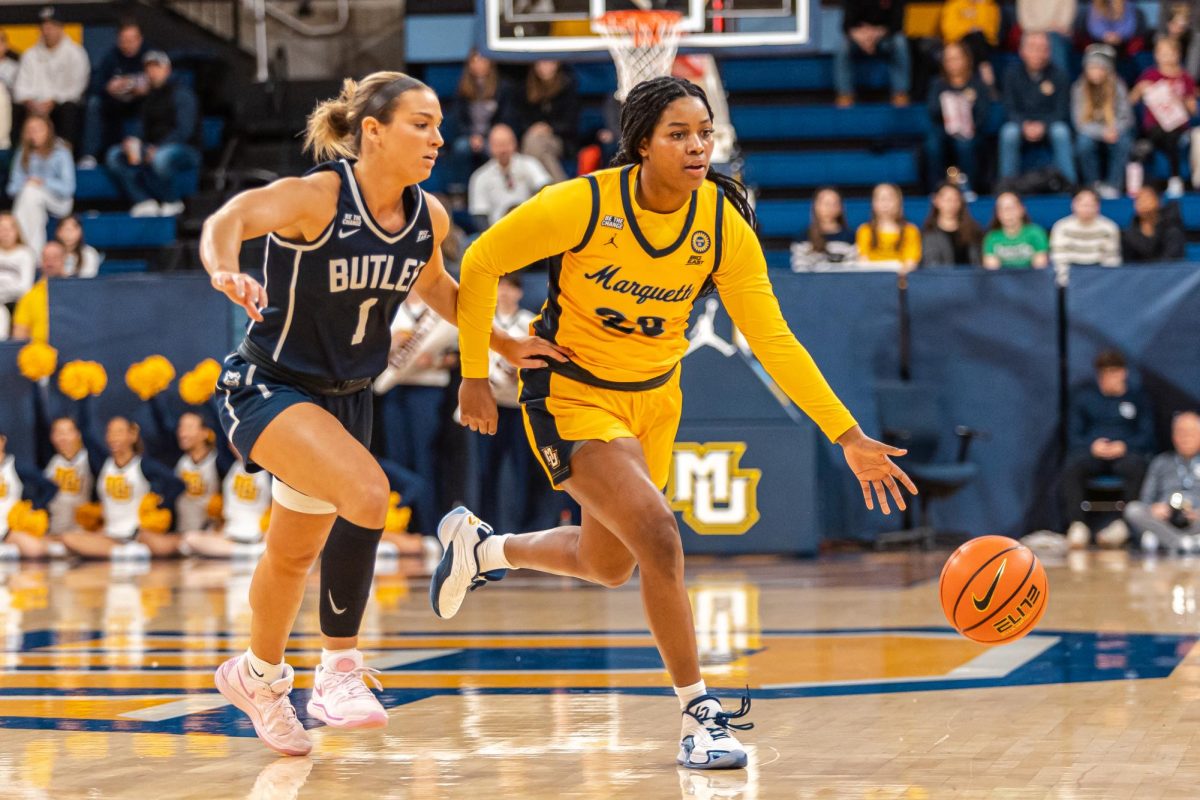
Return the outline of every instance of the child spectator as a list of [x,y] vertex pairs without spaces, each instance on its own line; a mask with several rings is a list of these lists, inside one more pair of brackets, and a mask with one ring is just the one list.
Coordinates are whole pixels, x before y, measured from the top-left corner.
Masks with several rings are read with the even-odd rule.
[[75,167],[70,151],[65,142],[57,138],[51,120],[45,117],[33,116],[26,119],[23,127],[20,146],[15,156],[7,188],[8,195],[14,198],[13,213],[17,220],[24,240],[36,253],[45,243],[49,215],[63,216],[72,212],[76,182]]
[[835,42],[833,65],[833,81],[837,95],[836,105],[842,108],[851,106],[854,101],[854,60],[861,58],[881,58],[887,61],[893,106],[908,106],[910,85],[910,56],[908,43],[903,30],[905,0],[843,0],[842,35]]
[[472,48],[465,63],[456,91],[455,106],[459,134],[452,144],[456,181],[465,185],[470,174],[484,163],[488,158],[487,137],[494,126],[501,123],[512,124],[511,91],[502,78],[494,61]]
[[37,42],[22,55],[13,92],[15,102],[22,104],[27,115],[51,117],[55,127],[72,148],[80,146],[82,104],[89,78],[90,66],[87,54],[83,47],[64,35],[64,26],[53,7],[44,7],[39,14],[40,37]]
[[1170,177],[1166,193],[1166,197],[1177,198],[1183,195],[1184,187],[1181,176],[1180,141],[1190,128],[1190,119],[1197,111],[1196,84],[1192,77],[1184,71],[1180,63],[1181,51],[1179,42],[1170,38],[1159,38],[1154,47],[1155,65],[1146,69],[1140,76],[1130,95],[1131,104],[1144,103],[1142,128],[1156,150],[1164,154],[1170,166]]
[[983,243],[983,266],[988,269],[1043,269],[1049,264],[1049,243],[1046,230],[1031,221],[1022,201],[1014,192],[1004,192],[996,198],[993,217]]
[[84,229],[77,215],[72,214],[61,219],[55,230],[55,239],[63,246],[65,253],[65,272],[68,277],[92,278],[97,275],[103,255],[84,241]]
[[1129,226],[1121,233],[1122,255],[1124,263],[1181,260],[1185,258],[1186,236],[1178,207],[1174,202],[1163,208],[1157,191],[1151,185],[1144,185],[1134,199],[1134,215]]
[[809,225],[803,241],[793,242],[791,246],[791,267],[794,272],[821,271],[843,268],[854,264],[858,257],[854,234],[849,228],[841,195],[833,187],[822,187],[815,192],[811,205]]
[[198,107],[195,95],[185,84],[173,78],[170,58],[163,51],[149,51],[143,59],[150,89],[142,103],[141,119],[142,137],[129,137],[121,144],[110,148],[106,158],[106,165],[127,198],[134,202],[129,214],[136,216],[176,216],[185,209],[176,184],[177,174],[197,168],[201,155],[193,145],[198,131]]
[[579,98],[574,77],[561,61],[542,59],[534,62],[529,69],[520,105],[520,122],[522,129],[522,151],[538,159],[555,182],[566,180],[566,175],[561,160],[573,158],[579,118]]
[[1109,45],[1123,58],[1129,58],[1141,52],[1144,48],[1144,41],[1141,31],[1141,23],[1134,3],[1127,0],[1092,0],[1085,19],[1085,27],[1088,35],[1093,42]]
[[1076,175],[1069,117],[1070,92],[1067,75],[1050,61],[1050,45],[1047,36],[1041,33],[1026,33],[1022,38],[1020,50],[1021,62],[1010,66],[1004,81],[1004,102],[1008,119],[1000,130],[999,173],[1002,179],[1014,179],[1021,171],[1022,151],[1025,145],[1049,142],[1056,168],[1069,183],[1075,183]]
[[962,191],[956,184],[946,183],[939,187],[933,197],[930,210],[922,228],[922,246],[921,267],[979,266],[982,260],[981,247],[983,235],[978,224],[970,214]]
[[942,38],[946,45],[961,44],[968,50],[974,63],[978,65],[982,79],[989,86],[995,85],[995,77],[990,60],[993,48],[998,44],[1001,21],[1001,11],[995,0],[949,0],[942,5],[940,24]]
[[0,213],[0,305],[7,305],[10,311],[13,304],[32,288],[36,273],[37,257],[33,250],[24,243],[16,219],[10,213]]
[[896,185],[884,183],[876,186],[872,195],[871,216],[869,221],[859,226],[856,233],[856,244],[860,259],[860,265],[867,268],[884,269],[896,269],[905,274],[917,266],[921,259],[921,235],[917,227],[905,219],[903,211],[903,199],[900,189]]
[[1085,188],[1077,192],[1072,200],[1072,214],[1056,222],[1051,231],[1050,241],[1051,255],[1060,283],[1065,283],[1070,266],[1081,266],[1096,265],[1112,267],[1121,265],[1121,248],[1120,231],[1113,221],[1100,215],[1100,202],[1095,190]]
[[962,44],[948,44],[943,51],[942,75],[934,79],[928,93],[928,108],[931,124],[926,141],[927,185],[934,188],[946,179],[947,149],[951,149],[959,172],[964,178],[962,185],[964,192],[971,193],[971,180],[978,178],[978,147],[986,131],[992,106],[991,91],[974,69],[970,51]]
[[[1114,52],[1108,45],[1091,45],[1084,54],[1084,73],[1073,86],[1071,100],[1073,121],[1077,132],[1076,145],[1084,185],[1094,186],[1102,199],[1116,199],[1124,186],[1125,171],[1134,139],[1133,114],[1125,84],[1114,72]],[[1105,179],[1101,181],[1100,159],[1103,154],[1107,160]]]

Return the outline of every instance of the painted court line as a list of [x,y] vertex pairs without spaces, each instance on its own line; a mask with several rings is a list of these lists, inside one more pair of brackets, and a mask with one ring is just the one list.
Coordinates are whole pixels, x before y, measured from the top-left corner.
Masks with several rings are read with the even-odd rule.
[[195,695],[171,702],[120,714],[121,718],[147,722],[157,722],[191,714],[204,712],[225,706],[230,704],[221,694],[215,694]]

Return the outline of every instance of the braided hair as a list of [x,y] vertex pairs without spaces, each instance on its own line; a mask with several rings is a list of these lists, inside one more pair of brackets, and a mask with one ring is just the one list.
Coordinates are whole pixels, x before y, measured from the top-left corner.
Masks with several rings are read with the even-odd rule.
[[[704,90],[687,80],[669,76],[655,78],[638,84],[628,93],[622,108],[620,120],[621,136],[618,150],[609,165],[613,167],[642,163],[639,148],[643,141],[650,138],[666,107],[675,100],[689,96],[701,99],[711,119],[713,113]],[[740,181],[716,171],[710,166],[705,177],[721,188],[733,206],[755,231],[758,227],[757,218],[750,202],[747,189]]]

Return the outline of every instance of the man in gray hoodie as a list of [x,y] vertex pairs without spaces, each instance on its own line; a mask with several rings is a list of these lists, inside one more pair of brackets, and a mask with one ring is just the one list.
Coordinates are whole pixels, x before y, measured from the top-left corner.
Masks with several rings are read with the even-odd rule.
[[1152,461],[1143,484],[1139,501],[1129,502],[1124,511],[1125,520],[1135,533],[1141,532],[1143,548],[1152,550],[1160,546],[1187,551],[1195,550],[1200,541],[1200,414],[1190,411],[1178,414],[1173,421],[1172,436],[1174,451],[1160,454]]

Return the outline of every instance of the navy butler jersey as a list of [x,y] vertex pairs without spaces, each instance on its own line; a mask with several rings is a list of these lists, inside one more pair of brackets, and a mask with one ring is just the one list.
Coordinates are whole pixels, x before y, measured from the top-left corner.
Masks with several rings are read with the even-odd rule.
[[327,170],[336,172],[341,179],[336,216],[314,242],[292,241],[271,233],[267,240],[263,279],[269,303],[262,311],[263,322],[249,322],[246,338],[257,350],[287,370],[332,381],[373,378],[385,370],[391,341],[390,322],[433,253],[434,237],[429,210],[422,190],[415,185],[406,189],[404,202],[407,225],[403,230],[390,235],[374,220],[362,199],[350,161],[344,159],[319,165],[307,174]]

